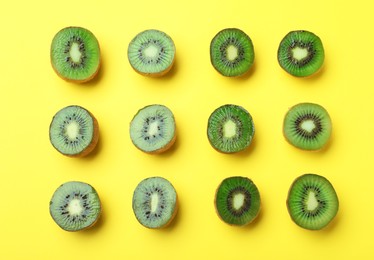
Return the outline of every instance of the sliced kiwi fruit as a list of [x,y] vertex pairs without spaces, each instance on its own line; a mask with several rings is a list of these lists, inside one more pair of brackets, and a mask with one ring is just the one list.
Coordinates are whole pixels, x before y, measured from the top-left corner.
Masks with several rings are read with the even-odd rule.
[[157,177],[150,177],[143,180],[139,183],[133,193],[132,206],[135,216],[139,223],[148,228],[153,229],[163,228],[167,226],[171,223],[177,212],[178,207],[177,192],[171,183],[165,178],[155,176]]
[[295,105],[289,109],[284,118],[283,127],[283,133],[287,141],[295,147],[305,150],[320,150],[327,144],[331,136],[332,126],[331,118],[325,108],[318,104],[312,103],[300,103]]
[[299,226],[305,229],[314,230],[319,230],[327,226],[335,217],[338,211],[339,205],[339,201],[335,190],[331,183],[324,177],[316,174],[309,173],[300,176],[293,182],[289,190],[287,201],[287,205],[288,211],[293,221]]
[[49,208],[51,216],[58,226],[67,231],[77,231],[86,229],[93,226],[99,218],[101,211],[101,203],[97,192],[92,186],[86,183],[77,181],[71,181],[65,183],[58,187],[51,198]]
[[294,76],[300,77],[304,77],[309,76],[319,71],[322,66],[324,62],[324,48],[321,40],[318,36],[311,32],[303,30],[290,31],[285,37],[284,37],[280,43],[278,50],[278,61],[280,65],[285,71]]
[[49,135],[50,141],[55,149],[64,155],[72,157],[82,157],[87,155],[92,152],[98,143],[99,135],[99,127],[96,118],[86,109],[77,105],[73,105],[62,108],[54,115],[51,124],[50,122]]
[[156,77],[165,75],[172,67],[174,63],[176,49],[173,41],[171,37],[165,33],[161,31],[154,29],[150,29],[141,32],[134,37],[129,44],[128,49],[128,59],[133,69],[137,72],[143,75]]
[[94,78],[98,72],[101,64],[100,49],[98,41],[91,31],[81,27],[67,27],[60,30],[53,38],[50,51],[50,57],[52,66],[56,73],[63,79],[68,81],[81,83],[86,82]]
[[251,223],[258,215],[260,210],[261,202],[259,190],[252,180],[246,177],[236,176],[225,178],[222,182],[221,182],[216,191],[215,198],[215,208],[217,213],[221,220],[230,225],[242,226]]
[[208,120],[207,134],[209,141],[213,148],[222,153],[236,153],[245,150],[251,143],[255,132],[254,123],[251,116],[247,110],[240,106],[231,104],[226,104],[213,111]]
[[218,32],[214,37],[211,42],[210,47],[210,55],[211,63],[218,72],[224,76],[231,77],[235,77],[243,75],[249,71],[253,64],[255,55],[254,52],[254,47],[252,41],[248,35],[240,29],[234,28],[227,28]]
[[176,139],[176,126],[174,116],[171,110],[166,106],[158,104],[152,104],[154,105],[149,105],[142,108],[135,114],[130,124],[130,137],[134,145],[139,149],[144,152],[152,154],[165,152],[167,150],[173,145]]

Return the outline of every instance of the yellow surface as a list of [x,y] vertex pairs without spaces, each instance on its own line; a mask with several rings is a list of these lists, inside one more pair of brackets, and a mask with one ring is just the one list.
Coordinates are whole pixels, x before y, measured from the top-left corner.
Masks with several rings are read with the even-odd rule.
[[[374,257],[373,239],[374,225],[372,199],[374,168],[372,156],[374,122],[373,48],[374,44],[372,0],[336,1],[315,0],[310,2],[286,1],[161,1],[36,1],[3,1],[0,10],[1,84],[0,107],[2,118],[0,140],[1,178],[0,184],[1,206],[0,222],[1,228],[0,259],[166,259],[264,259],[369,259]],[[69,25],[85,26],[95,34],[101,44],[103,65],[98,78],[90,83],[81,85],[64,82],[53,71],[49,61],[50,42],[57,31]],[[336,218],[326,230],[314,232],[301,229],[292,222],[286,210],[286,198],[289,186],[296,177],[308,171],[322,175],[332,181],[340,200],[340,209]],[[98,118],[101,132],[99,147],[93,155],[83,159],[67,158],[58,153],[49,143],[48,130],[52,116],[61,108],[73,104],[84,106]],[[85,181],[94,186],[102,199],[103,215],[97,226],[84,232],[70,233],[61,230],[50,218],[48,204],[54,191],[61,183],[72,180]],[[298,150],[287,143],[282,136],[282,119],[289,106],[305,101],[319,103],[329,111],[333,122],[333,133],[330,145],[323,152],[307,152]],[[143,178],[157,175],[169,179],[177,189],[180,201],[180,210],[172,226],[164,230],[148,230],[137,222],[131,209],[132,191]],[[256,128],[254,143],[248,151],[239,154],[223,155],[212,149],[206,136],[207,119],[214,108],[227,103],[242,105],[253,115]],[[129,122],[139,108],[152,103],[163,103],[175,113],[178,130],[178,139],[173,149],[166,154],[154,156],[144,154],[135,148],[129,138]],[[221,179],[234,175],[249,176],[257,185],[263,198],[260,217],[249,226],[241,228],[228,226],[219,220],[213,206],[214,192]],[[150,27],[163,30],[174,39],[177,50],[176,65],[168,76],[157,79],[144,77],[134,72],[127,61],[126,52],[129,41],[139,32]],[[209,42],[217,32],[225,27],[238,27],[249,34],[255,46],[255,65],[250,74],[241,79],[225,78],[217,73],[209,62]],[[286,33],[296,29],[310,30],[322,38],[326,54],[325,65],[321,73],[311,78],[295,78],[285,73],[277,63],[276,54],[279,42]]]

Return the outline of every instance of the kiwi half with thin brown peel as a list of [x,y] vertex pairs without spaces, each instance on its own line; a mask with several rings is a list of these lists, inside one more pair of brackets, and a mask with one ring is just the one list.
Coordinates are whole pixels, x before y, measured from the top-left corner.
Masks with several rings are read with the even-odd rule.
[[97,144],[99,139],[99,127],[98,122],[91,112],[80,106],[76,105],[72,105],[63,108],[54,115],[50,124],[49,133],[50,141],[54,148],[62,154],[71,157],[84,157],[93,151]]
[[339,202],[337,194],[333,186],[325,177],[313,173],[309,173],[300,176],[294,180],[289,190],[287,201],[287,209],[293,221],[300,227],[311,230],[319,230],[325,228],[335,217],[339,208]]
[[50,54],[50,58],[52,66],[57,75],[67,81],[81,83],[89,81],[97,75],[101,65],[101,58],[99,42],[92,32],[82,27],[67,27],[60,30],[54,37],[51,44]]

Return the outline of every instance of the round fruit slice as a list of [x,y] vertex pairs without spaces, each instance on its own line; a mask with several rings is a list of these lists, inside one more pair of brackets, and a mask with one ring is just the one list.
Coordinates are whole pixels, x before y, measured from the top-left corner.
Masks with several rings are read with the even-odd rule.
[[94,116],[86,109],[80,106],[72,105],[73,106],[68,106],[62,109],[55,114],[50,125],[49,132],[50,141],[54,148],[64,155],[72,157],[82,157],[87,155],[94,150],[98,142],[99,136],[99,130],[98,123]]
[[56,191],[55,191],[50,201],[50,205],[49,207],[51,216],[58,226],[67,231],[79,231],[93,226],[97,221],[101,212],[101,205],[99,197],[95,189],[90,185],[86,183],[74,181],[63,183]]
[[172,184],[167,180],[161,177],[151,177],[143,180],[139,183],[134,192],[133,195],[132,205],[134,213],[139,223],[148,228],[154,229],[163,228],[170,224],[177,212],[178,205],[177,200],[177,194]]
[[163,105],[153,104],[155,105],[149,105],[139,110],[133,118],[130,124],[130,136],[133,143],[140,150],[147,153],[160,153],[169,149],[174,143],[176,139],[176,128],[174,116],[170,109]]
[[66,27],[58,32],[54,37],[52,41],[50,53],[51,63],[53,68],[58,75],[65,80],[79,83],[86,82],[95,77],[99,70],[101,62],[99,43],[94,35],[87,29],[79,27]]
[[285,71],[294,76],[300,77],[304,77],[309,76],[315,73],[322,67],[324,60],[324,50],[323,45],[319,37],[313,33],[308,31],[302,30],[298,30],[289,32],[282,40],[279,46],[278,51],[278,61],[280,65]]
[[223,180],[217,189],[215,199],[215,207],[218,214],[221,219],[228,224],[241,226],[246,225],[253,221],[257,216],[260,210],[261,201],[259,192],[256,186],[249,178],[236,176],[234,177],[230,177]]
[[128,59],[131,65],[135,71],[143,75],[154,76],[154,77],[161,76],[165,74],[171,69],[175,59],[175,46],[173,41],[170,36],[163,32],[158,30],[150,29],[151,30],[146,30],[140,33],[129,43],[128,50]]
[[338,211],[339,203],[337,195],[332,185],[325,177],[314,174],[304,174],[296,179],[291,186],[288,194],[287,203],[287,207],[292,220],[298,225],[303,228],[311,230],[319,230],[327,226],[335,217]]
[[254,123],[249,112],[242,107],[236,105],[228,104],[216,109],[209,117],[207,131],[209,141],[213,148],[220,152],[227,153],[233,153],[241,151],[247,148],[251,143],[255,132]]
[[300,103],[290,108],[288,112],[286,113],[283,124],[283,134],[288,142],[298,148],[305,150],[319,150],[325,146],[330,138],[332,129],[332,125],[330,117],[327,111],[320,105],[312,103]]
[[254,48],[251,40],[249,36],[241,30],[236,28],[228,28],[222,30],[215,35],[211,42],[210,47],[210,54],[211,62],[213,66],[218,72],[224,76],[233,77],[240,76],[244,74],[249,71],[252,66],[254,62]]

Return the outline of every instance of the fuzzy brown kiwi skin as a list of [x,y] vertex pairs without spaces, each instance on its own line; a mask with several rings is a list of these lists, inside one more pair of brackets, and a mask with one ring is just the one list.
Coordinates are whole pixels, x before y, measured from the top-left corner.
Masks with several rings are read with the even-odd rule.
[[[96,70],[90,77],[80,80],[75,80],[67,78],[61,75],[58,71],[54,65],[52,61],[52,53],[50,53],[50,61],[53,69],[58,76],[62,79],[68,82],[73,83],[85,83],[92,80],[98,73],[101,67],[101,55],[99,57],[99,62],[98,66]],[[74,26],[71,26],[61,29],[62,30],[69,28],[81,28],[79,27]],[[101,54],[101,50],[99,42],[98,41],[98,45],[99,53]],[[86,28],[85,30],[87,30]]]
[[92,113],[87,110],[87,111],[92,118],[93,122],[93,134],[91,142],[84,150],[77,154],[69,154],[61,153],[61,151],[60,151],[56,149],[56,150],[65,156],[72,158],[81,158],[86,156],[92,152],[96,146],[99,140],[99,125],[97,120]]
[[[219,213],[218,209],[217,208],[217,193],[222,182],[218,185],[218,186],[215,191],[214,201],[214,205],[215,211],[220,220],[224,223],[230,226],[236,227],[245,226],[246,226],[255,221],[260,213],[262,205],[260,200],[260,207],[258,211],[256,216],[249,222],[244,225],[237,225],[228,223],[224,221]],[[243,177],[246,178],[248,177]]]

